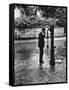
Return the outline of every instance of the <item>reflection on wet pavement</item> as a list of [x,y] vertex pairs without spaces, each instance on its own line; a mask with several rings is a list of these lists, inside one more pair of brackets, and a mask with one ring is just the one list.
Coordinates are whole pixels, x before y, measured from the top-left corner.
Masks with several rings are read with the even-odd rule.
[[[19,85],[30,84],[49,83],[64,82],[66,82],[66,63],[65,50],[63,50],[64,46],[63,45],[63,43],[64,41],[61,42],[60,40],[55,42],[57,43],[56,44],[57,48],[55,50],[55,61],[56,63],[54,68],[51,68],[49,63],[50,61],[50,48],[48,52],[47,51],[46,47],[45,45],[43,59],[44,60],[44,64],[40,65],[39,60],[39,51],[38,44],[37,42],[31,43],[32,42],[19,43],[15,43],[15,85]],[[57,52],[59,52],[62,51],[64,52],[64,55],[59,55],[62,54]],[[61,51],[59,48],[61,45],[63,48],[62,49]]]

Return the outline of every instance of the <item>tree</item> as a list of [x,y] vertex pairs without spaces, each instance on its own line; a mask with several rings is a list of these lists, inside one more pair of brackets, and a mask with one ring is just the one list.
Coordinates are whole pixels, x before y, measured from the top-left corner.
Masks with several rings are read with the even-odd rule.
[[60,21],[63,25],[63,27],[66,23],[66,8],[60,8],[62,7],[58,8],[57,7],[55,14],[56,18],[60,19],[59,20],[59,23]]
[[50,16],[50,18],[55,17],[55,15],[56,7],[44,6],[39,6],[38,9],[43,11],[43,17],[49,18]]

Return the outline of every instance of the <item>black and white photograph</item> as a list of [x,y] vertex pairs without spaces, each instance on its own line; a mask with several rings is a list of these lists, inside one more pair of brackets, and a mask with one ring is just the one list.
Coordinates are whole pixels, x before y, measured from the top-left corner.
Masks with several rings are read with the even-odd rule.
[[33,85],[50,84],[54,84],[67,83],[67,7],[62,6],[58,6],[42,5],[24,4],[13,4],[13,6],[12,10],[10,14],[12,15],[9,15],[15,18],[12,18],[12,23],[14,24],[11,24],[13,35],[12,34],[13,40],[13,57],[13,65],[12,65],[14,73],[14,85],[16,86]]

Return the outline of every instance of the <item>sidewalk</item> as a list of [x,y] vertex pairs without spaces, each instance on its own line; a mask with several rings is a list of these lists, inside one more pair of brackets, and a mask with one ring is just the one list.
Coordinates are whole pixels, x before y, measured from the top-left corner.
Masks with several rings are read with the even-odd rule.
[[[44,53],[43,60],[44,60],[44,64],[42,65],[39,64],[39,51],[33,46],[31,46],[36,44],[32,44],[30,43],[29,45],[27,44],[26,43],[24,47],[24,43],[22,44],[23,43],[17,45],[19,46],[16,47],[15,54],[15,85],[19,85],[32,84],[42,84],[40,83],[44,84],[42,83],[46,84],[51,83],[55,83],[66,82],[66,58],[64,57],[62,57],[58,59],[55,60],[55,66],[53,70],[51,69],[50,64],[50,54],[46,55],[48,54]],[[26,46],[27,45],[29,46]],[[29,47],[31,48],[28,48]],[[64,59],[61,59],[62,58]]]

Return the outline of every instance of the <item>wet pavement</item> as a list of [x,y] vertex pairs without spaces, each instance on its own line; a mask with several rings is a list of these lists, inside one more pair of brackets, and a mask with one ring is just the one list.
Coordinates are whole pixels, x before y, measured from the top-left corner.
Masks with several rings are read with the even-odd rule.
[[50,65],[50,40],[49,43],[49,49],[48,51],[46,47],[47,43],[45,39],[45,45],[43,58],[44,62],[42,65],[40,65],[39,60],[39,50],[37,40],[33,40],[23,41],[24,40],[20,41],[18,41],[16,42],[15,40],[15,85],[19,85],[32,84],[40,84],[45,83],[43,84],[53,83],[66,82],[66,47],[64,45],[65,39],[56,39],[54,43],[56,47],[55,50],[55,67],[52,69]]

